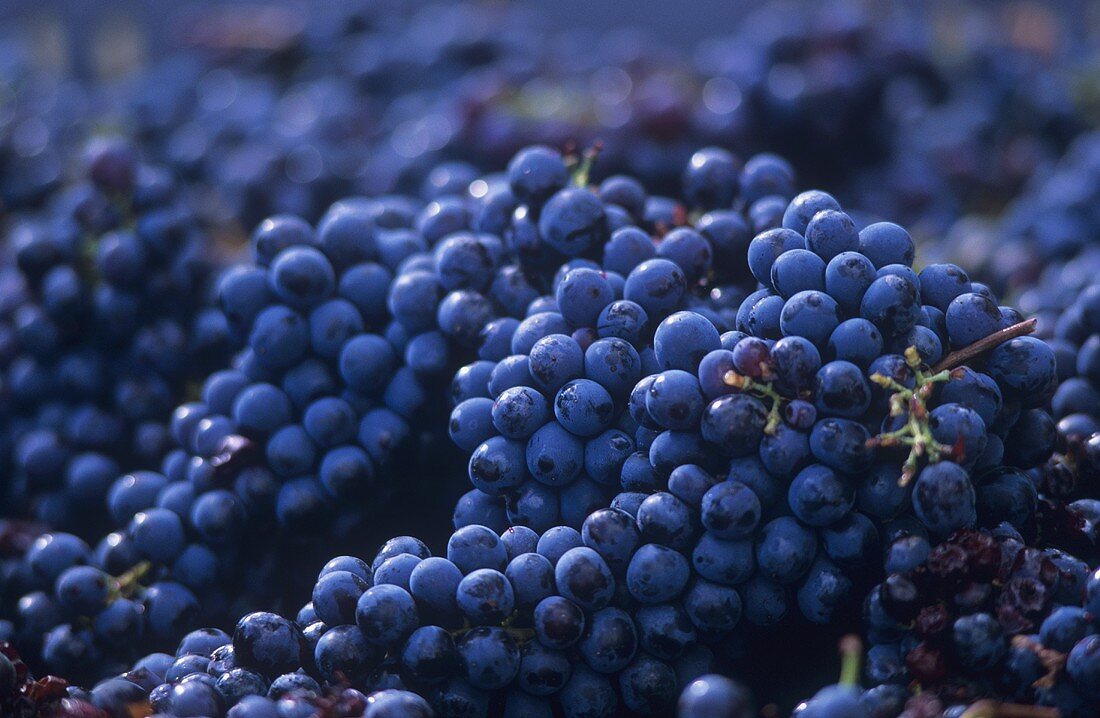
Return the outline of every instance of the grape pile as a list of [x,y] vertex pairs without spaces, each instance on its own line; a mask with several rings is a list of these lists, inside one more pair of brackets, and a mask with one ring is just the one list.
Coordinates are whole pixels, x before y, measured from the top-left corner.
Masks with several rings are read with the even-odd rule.
[[[569,160],[545,147],[519,152],[503,185],[487,185],[479,203],[445,196],[417,211],[399,201],[348,200],[334,207],[317,228],[287,215],[264,221],[253,236],[253,265],[230,270],[220,282],[219,300],[232,334],[244,343],[233,370],[214,372],[204,385],[204,401],[180,405],[170,426],[178,444],[163,475],[148,473],[121,478],[108,501],[115,520],[128,525],[93,554],[74,536],[49,533],[31,547],[20,566],[40,590],[20,599],[16,636],[43,637],[45,664],[67,675],[94,677],[187,630],[219,603],[219,576],[257,557],[246,536],[270,530],[297,536],[331,523],[331,512],[384,506],[387,453],[434,394],[446,391],[445,370],[458,357],[478,355],[452,379],[451,436],[467,452],[474,491],[459,501],[445,559],[408,536],[389,541],[370,564],[342,556],[325,567],[313,589],[313,601],[291,621],[261,611],[242,618],[228,652],[225,635],[211,628],[203,658],[193,658],[186,638],[170,668],[159,654],[134,664],[154,674],[138,682],[157,712],[225,711],[245,695],[270,695],[270,683],[302,669],[311,678],[292,702],[357,706],[377,690],[412,690],[421,696],[391,698],[451,715],[550,710],[550,694],[566,715],[668,712],[685,684],[723,663],[748,626],[772,626],[794,620],[792,606],[811,623],[828,624],[850,608],[880,572],[879,535],[891,536],[901,552],[966,527],[1033,520],[1036,493],[1021,471],[1048,459],[1054,422],[1040,409],[1055,381],[1053,352],[1020,332],[1027,324],[952,264],[912,271],[913,241],[898,225],[875,223],[858,232],[830,195],[814,190],[784,201],[794,178],[781,159],[761,156],[741,165],[723,150],[702,150],[684,173],[686,206],[701,217],[694,227],[680,226],[688,212],[647,196],[636,181],[617,177],[585,190],[591,156]],[[962,366],[932,371],[947,347]],[[756,199],[743,211],[722,210],[742,193]],[[391,319],[367,315],[384,298]],[[765,287],[745,296],[747,274]],[[743,299],[736,310],[720,300],[734,293]]]
[[114,138],[93,140],[78,163],[81,175],[55,194],[41,211],[14,212],[5,248],[0,317],[0,494],[4,517],[32,516],[54,527],[94,532],[103,528],[101,516],[84,508],[103,504],[112,481],[122,472],[157,466],[170,443],[165,418],[185,396],[188,383],[223,364],[227,355],[227,329],[219,314],[208,306],[215,248],[199,224],[192,207],[179,197],[174,177],[162,167],[144,164],[130,145]]
[[[1100,258],[1091,246],[1098,151],[1090,127],[1092,30],[1052,8],[826,4],[811,10],[770,0],[689,53],[641,32],[534,32],[555,10],[432,3],[326,5],[308,18],[295,7],[219,8],[179,16],[182,44],[123,77],[55,75],[34,62],[26,38],[0,45],[0,195],[6,241],[0,251],[0,715],[22,718],[617,718],[621,716],[861,718],[1089,718],[1100,701]],[[841,635],[841,679],[823,663]]]

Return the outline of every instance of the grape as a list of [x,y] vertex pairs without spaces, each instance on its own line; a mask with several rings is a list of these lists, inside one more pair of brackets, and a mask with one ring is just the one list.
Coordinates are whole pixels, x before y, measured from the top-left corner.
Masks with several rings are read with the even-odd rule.
[[[530,387],[521,386],[508,389],[500,393],[492,404],[492,427],[504,437],[511,439],[526,439],[550,419],[550,411],[544,396]],[[452,415],[452,420],[459,414],[457,406]]]
[[657,245],[657,256],[675,262],[683,272],[688,285],[693,286],[709,275],[712,267],[712,258],[713,252],[710,242],[700,233],[688,228],[677,228],[665,235]]
[[807,249],[793,249],[784,252],[777,257],[771,267],[770,283],[779,295],[788,298],[802,291],[826,291],[826,269],[825,262],[817,255]]
[[860,240],[854,224],[850,217],[841,211],[832,209],[822,209],[813,215],[807,224],[804,232],[807,248],[820,256],[826,261],[830,261],[844,252],[858,251]]
[[950,304],[955,298],[973,290],[969,277],[965,271],[953,264],[930,264],[921,271],[919,276],[922,301],[946,313]]
[[976,523],[974,489],[967,477],[965,470],[958,465],[951,462],[943,462],[928,467],[922,471],[914,486],[913,501],[914,510],[929,529],[937,535],[944,536],[958,529],[971,527]]
[[1067,671],[1083,695],[1094,700],[1100,693],[1097,681],[1099,676],[1098,669],[1097,655],[1100,650],[1100,639],[1093,635],[1079,641],[1070,652],[1067,662]]
[[643,262],[635,267],[627,276],[623,294],[624,299],[637,303],[651,319],[664,316],[677,307],[683,296],[685,290],[686,280],[682,271],[676,264],[665,259],[655,258]]
[[686,199],[693,205],[708,208],[722,207],[730,205],[738,191],[740,175],[743,166],[740,160],[729,152],[717,147],[708,147],[694,153],[685,168],[682,182]]
[[832,470],[819,464],[813,464],[800,471],[789,487],[788,502],[796,517],[807,525],[820,527],[832,525],[846,516],[852,505],[853,497],[850,488],[843,479]]
[[545,204],[539,218],[539,231],[548,246],[566,256],[576,256],[587,252],[591,247],[601,247],[608,237],[607,219],[602,203],[589,192],[574,188],[567,188],[554,193]]
[[946,309],[946,324],[951,344],[956,347],[969,345],[997,330],[1001,324],[1001,315],[994,302],[979,294],[967,293],[954,298]]
[[554,400],[554,413],[559,424],[572,434],[583,437],[591,437],[601,432],[609,426],[615,414],[614,403],[611,396],[605,388],[596,382],[589,379],[577,379],[569,382],[559,389]]
[[1046,344],[1032,337],[1020,337],[1011,340],[997,347],[990,355],[990,375],[1005,389],[1018,397],[1027,397],[1026,401],[1032,405],[1051,392],[1055,379],[1053,353]]
[[799,578],[807,571],[816,552],[813,532],[801,526],[793,518],[784,517],[773,520],[764,526],[756,550],[756,558],[760,571],[770,579],[783,583],[789,583]]
[[672,314],[666,318],[657,326],[653,339],[653,346],[658,363],[664,369],[675,369],[691,372],[695,371],[703,357],[709,352],[720,347],[720,338],[713,324],[703,316],[694,312],[681,311]]
[[830,335],[840,322],[840,312],[836,300],[821,291],[806,290],[795,294],[784,303],[780,317],[780,327],[784,336],[801,336],[812,342],[816,347],[821,348],[825,346]]
[[582,267],[569,271],[557,285],[555,294],[560,313],[565,320],[574,326],[593,326],[601,310],[614,299],[614,293],[606,278],[601,273],[594,270]]
[[825,192],[816,190],[811,190],[797,195],[791,200],[783,217],[783,227],[804,234],[809,223],[818,212],[826,210],[839,210],[840,206],[832,196]]
[[825,363],[816,373],[815,381],[817,398],[815,404],[818,413],[822,416],[835,416],[847,418],[854,418],[863,414],[869,407],[871,399],[870,387],[859,367],[848,361],[839,360]]
[[579,532],[567,526],[556,526],[547,530],[540,536],[536,545],[536,551],[541,555],[549,560],[551,564],[556,565],[561,556],[571,549],[582,545],[582,539]]
[[561,154],[551,148],[543,146],[534,146],[525,149],[515,155],[508,167],[508,182],[517,199],[538,205],[546,201],[553,194],[565,185],[567,177]]
[[691,716],[699,718],[743,718],[752,712],[752,701],[746,689],[741,685],[721,675],[709,674],[700,677],[688,685],[681,694],[677,706],[677,715],[681,718]]
[[717,538],[730,539],[743,538],[751,535],[760,519],[761,507],[759,499],[749,487],[735,480],[730,480],[712,486],[701,498],[700,502],[702,523],[709,533]]
[[890,337],[906,333],[915,326],[919,317],[919,289],[909,280],[896,274],[887,274],[874,280],[867,289],[861,301],[860,310],[861,316],[875,324],[885,336]]
[[842,321],[830,335],[826,349],[827,355],[836,360],[845,360],[864,368],[881,355],[883,350],[883,338],[880,332],[871,322],[858,317]]
[[868,225],[859,231],[859,252],[870,260],[876,268],[897,264],[911,266],[914,259],[914,243],[908,232],[902,227],[891,222],[877,222]]

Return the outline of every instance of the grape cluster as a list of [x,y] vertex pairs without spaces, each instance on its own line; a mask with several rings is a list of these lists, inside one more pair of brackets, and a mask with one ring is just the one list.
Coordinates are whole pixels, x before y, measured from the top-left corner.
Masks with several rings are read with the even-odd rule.
[[[30,655],[41,656],[48,668],[73,676],[104,673],[103,659],[127,661],[143,645],[173,641],[198,621],[236,612],[226,601],[279,593],[266,578],[285,551],[264,532],[293,537],[348,531],[389,502],[388,472],[412,444],[412,420],[430,398],[416,371],[399,360],[402,326],[389,320],[384,303],[397,264],[424,242],[408,228],[416,216],[405,202],[350,200],[333,206],[316,229],[294,216],[276,216],[259,225],[252,240],[253,262],[226,271],[218,286],[219,315],[232,340],[242,346],[230,369],[215,370],[202,383],[201,400],[178,405],[167,428],[175,444],[156,470],[134,471],[108,480],[109,490],[99,497],[116,531],[102,537],[94,551],[75,534],[44,534],[16,564],[5,592],[18,599],[16,636]],[[411,355],[430,360],[422,350]]]
[[[745,585],[752,595],[750,621],[767,626],[787,614],[788,587],[795,587],[800,611],[814,622],[828,623],[853,589],[852,579],[878,571],[879,532],[948,535],[954,530],[1011,520],[1024,525],[1036,510],[1036,491],[1022,471],[1046,461],[1054,446],[1054,423],[1042,407],[1056,382],[1053,352],[1044,343],[1026,336],[991,342],[987,358],[977,351],[966,365],[932,371],[952,350],[965,352],[998,332],[1020,329],[1020,313],[996,304],[990,291],[953,265],[929,265],[919,275],[912,269],[913,241],[901,226],[880,222],[859,230],[829,194],[813,190],[796,196],[747,244],[747,267],[763,287],[746,297],[733,316],[683,302],[683,285],[710,272],[691,259],[687,231],[675,230],[649,244],[638,240],[639,255],[617,300],[614,240],[645,232],[632,226],[616,230],[604,251],[604,267],[563,266],[550,314],[535,314],[516,326],[511,350],[531,348],[488,367],[488,394],[465,399],[452,413],[451,437],[471,455],[469,472],[476,489],[460,503],[455,525],[481,521],[498,528],[505,520],[487,497],[503,495],[506,520],[544,531],[558,521],[575,529],[607,493],[601,486],[618,479],[622,491],[610,505],[631,514],[648,540],[691,557],[701,577],[726,585]],[[648,345],[639,340],[638,317],[663,316]],[[459,372],[456,385],[479,368],[473,364]],[[583,325],[596,323],[595,341]],[[694,243],[704,258],[705,241]]]
[[1057,317],[1052,334],[1047,340],[1057,356],[1060,383],[1051,401],[1051,412],[1057,423],[1057,454],[1036,473],[1036,481],[1049,498],[1071,502],[1071,508],[1080,509],[1096,497],[1097,480],[1100,475],[1100,399],[1100,372],[1097,368],[1100,349],[1100,336],[1094,330],[1093,312],[1100,304],[1100,286],[1090,284],[1076,294],[1073,300]]
[[[450,435],[458,447],[470,453],[469,477],[475,488],[458,502],[455,524],[482,523],[498,528],[519,523],[542,531],[560,523],[577,528],[592,509],[606,505],[624,464],[636,458],[640,429],[629,405],[638,380],[696,352],[699,341],[718,340],[718,329],[734,322],[732,305],[743,297],[748,272],[742,258],[752,232],[760,222],[768,222],[793,191],[794,176],[787,162],[768,154],[744,162],[717,148],[698,151],[683,173],[685,205],[664,197],[649,197],[638,180],[613,175],[592,191],[566,184],[567,172],[558,153],[536,146],[518,153],[509,166],[509,193],[518,204],[502,230],[519,264],[515,272],[534,278],[526,287],[548,286],[552,294],[523,295],[527,305],[514,303],[520,317],[488,322],[480,338],[479,360],[458,370],[453,381]],[[576,181],[584,184],[587,157],[577,169]],[[686,224],[689,212],[698,215],[694,225]]]
[[201,629],[185,636],[174,656],[158,653],[139,659],[128,673],[99,684],[90,694],[111,690],[133,704],[147,700],[158,714],[243,718],[270,715],[275,701],[280,716],[313,715],[322,700],[361,707],[375,700],[379,716],[402,715],[446,716],[519,715],[613,716],[621,706],[635,714],[660,715],[669,712],[682,686],[713,670],[714,657],[695,632],[715,629],[737,592],[700,586],[689,590],[682,604],[675,599],[689,573],[683,557],[681,586],[668,586],[660,572],[676,554],[656,545],[644,545],[632,519],[623,512],[604,508],[588,517],[581,532],[560,525],[540,535],[527,527],[510,527],[501,536],[481,525],[461,527],[449,538],[445,556],[433,556],[423,541],[407,536],[387,540],[370,564],[347,555],[334,558],[321,570],[309,601],[292,620],[264,611],[241,617],[231,638],[217,629]]
[[332,718],[431,718],[434,714],[426,701],[417,695],[406,690],[382,688],[364,693],[349,686],[348,679],[322,686],[311,674],[318,674],[302,632],[296,624],[272,613],[256,612],[242,618],[231,636],[216,628],[199,629],[184,635],[174,654],[155,653],[144,656],[122,675],[101,681],[90,690],[73,692],[85,701],[113,715],[150,714],[180,716],[255,718],[326,715]]
[[1092,365],[1096,330],[1093,314],[1097,305],[1095,274],[1100,267],[1100,256],[1092,242],[1092,228],[1097,225],[1090,204],[1094,176],[1100,166],[1100,145],[1095,134],[1081,135],[1044,181],[1034,181],[995,228],[964,228],[949,244],[952,252],[971,261],[987,277],[1002,284],[1007,291],[1019,293],[1020,307],[1039,318],[1038,335],[1048,343],[1055,355],[1059,386],[1049,406],[1057,425],[1057,455],[1038,474],[1035,480],[1048,497],[1071,500],[1091,497],[1097,474],[1097,464],[1087,440],[1097,432],[1100,413],[1100,394],[1096,393],[1100,376]]
[[[766,528],[763,546],[801,534],[800,551],[780,557],[784,583],[809,570],[818,544],[812,529],[823,530],[821,543],[828,558],[842,567],[861,568],[874,556],[875,522],[888,533],[915,530],[942,537],[959,528],[1010,519],[1023,524],[1034,510],[1034,490],[1021,471],[1047,459],[1053,446],[1053,423],[1041,406],[1055,385],[1053,354],[1043,342],[1027,337],[1014,338],[993,348],[986,360],[933,373],[925,367],[942,363],[948,351],[967,347],[1020,321],[1017,311],[997,306],[990,293],[952,265],[929,265],[918,275],[909,268],[912,244],[902,228],[882,222],[857,231],[828,194],[807,192],[790,203],[781,228],[757,236],[750,247],[750,266],[765,287],[741,304],[739,330],[748,335],[727,351],[721,350],[699,364],[696,409],[703,445],[682,440],[683,452],[666,462],[669,467],[705,456],[707,443],[734,457],[728,480],[751,489],[757,499],[722,517],[737,501],[711,503],[718,518],[743,518],[752,527],[779,511]],[[803,600],[803,613],[828,621],[827,606]]]
[[43,210],[13,213],[5,251],[0,310],[0,489],[5,517],[32,516],[55,527],[94,531],[104,528],[98,514],[85,508],[103,503],[112,482],[121,472],[154,467],[171,445],[165,421],[173,406],[186,397],[187,384],[226,361],[227,328],[219,313],[209,307],[209,284],[217,251],[167,169],[142,163],[131,145],[117,139],[92,140],[79,162],[80,176],[52,195]]
[[1061,527],[1062,532],[1084,534],[1087,545],[1095,542],[1093,501],[1098,471],[1096,435],[1100,416],[1099,373],[1093,368],[1097,327],[1093,316],[1099,304],[1094,274],[1100,269],[1100,255],[1092,245],[1091,228],[1096,225],[1089,202],[1094,183],[1090,179],[1100,166],[1096,135],[1082,135],[1044,181],[1034,181],[994,230],[966,228],[948,243],[956,255],[972,260],[981,272],[1012,292],[1020,292],[1020,307],[1039,318],[1038,334],[1054,352],[1059,385],[1048,407],[1057,427],[1056,453],[1050,461],[1032,472],[1032,479],[1054,511],[1065,512],[1069,524]]

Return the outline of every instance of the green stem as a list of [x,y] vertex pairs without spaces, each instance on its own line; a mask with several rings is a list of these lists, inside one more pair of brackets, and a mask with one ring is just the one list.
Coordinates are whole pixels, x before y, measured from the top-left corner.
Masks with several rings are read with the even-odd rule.
[[602,142],[597,141],[585,151],[573,170],[572,177],[572,184],[577,187],[584,188],[588,186],[591,170],[597,157],[602,150]]
[[782,419],[781,414],[782,403],[787,400],[768,382],[760,382],[731,370],[723,376],[724,383],[758,398],[771,400],[768,412],[768,418],[764,430],[767,435],[774,435]]
[[862,645],[859,637],[854,634],[849,634],[841,639],[839,646],[841,657],[841,670],[839,684],[846,686],[855,686],[859,684],[862,655]]
[[905,350],[905,358],[915,377],[914,388],[908,388],[891,377],[876,373],[870,377],[872,382],[892,393],[890,400],[890,415],[896,417],[906,413],[906,423],[899,429],[877,435],[867,442],[871,448],[883,447],[908,446],[910,451],[903,465],[899,484],[904,487],[914,478],[919,469],[922,457],[930,463],[936,463],[953,451],[953,447],[944,445],[938,442],[931,431],[928,404],[936,384],[948,381],[952,375],[948,369],[929,374],[925,372],[919,354],[913,346]]
[[129,598],[133,596],[137,589],[141,586],[141,582],[152,569],[152,563],[148,561],[142,561],[124,573],[118,576],[115,580],[112,594],[114,598]]

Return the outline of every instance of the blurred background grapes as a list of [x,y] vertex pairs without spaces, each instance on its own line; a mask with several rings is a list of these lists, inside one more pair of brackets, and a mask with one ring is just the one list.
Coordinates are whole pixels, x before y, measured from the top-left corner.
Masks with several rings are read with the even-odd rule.
[[[827,184],[868,212],[908,221],[919,234],[939,235],[963,214],[997,215],[1030,177],[1048,171],[1074,138],[1094,124],[1097,108],[1096,6],[1089,2],[859,3],[746,2],[632,3],[628,14],[615,2],[567,2],[375,3],[222,3],[112,2],[5,3],[3,64],[9,98],[5,128],[15,136],[17,161],[36,152],[56,152],[53,136],[88,129],[139,132],[150,152],[188,170],[202,187],[217,186],[222,205],[209,210],[251,226],[275,205],[315,218],[334,199],[355,191],[377,193],[414,188],[435,160],[453,157],[495,167],[532,140],[554,144],[604,141],[603,173],[624,169],[670,185],[693,147],[713,143],[745,153],[767,149],[789,157],[809,185]],[[267,197],[253,196],[260,181],[269,182]],[[62,102],[69,110],[35,118]]]

